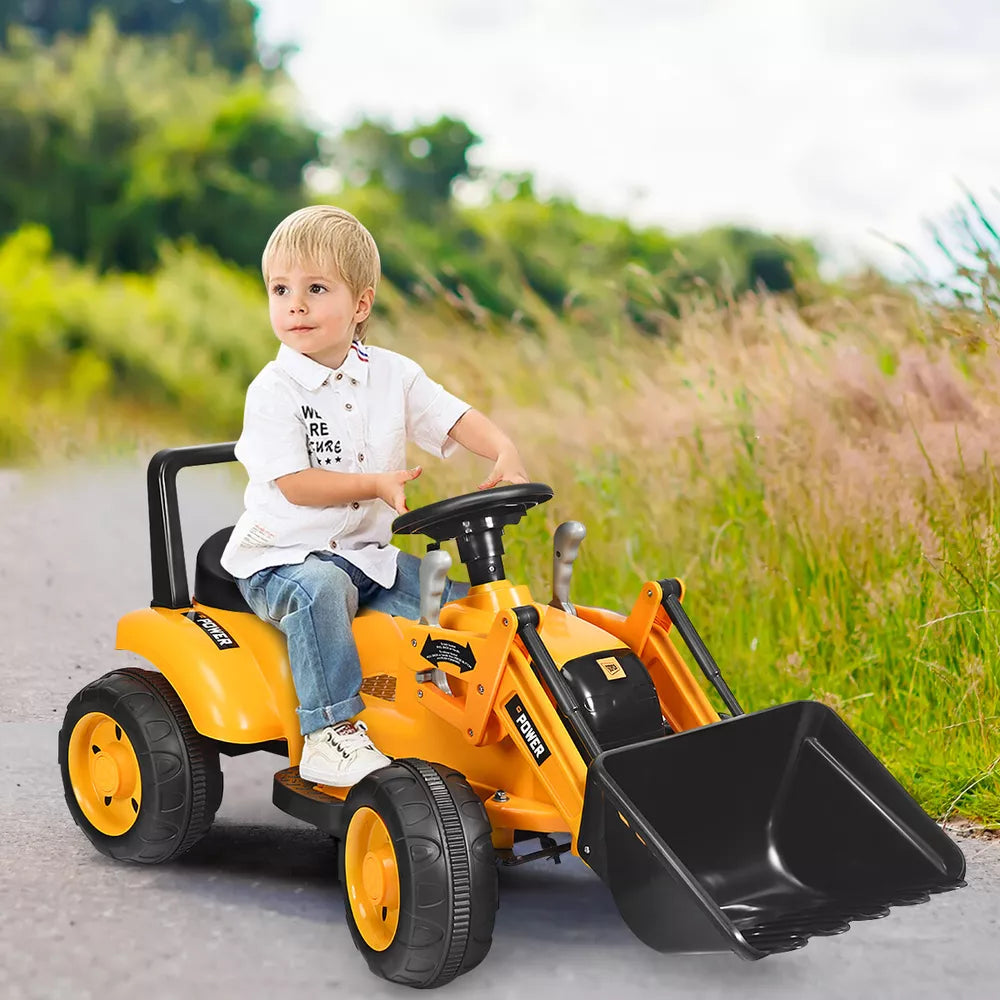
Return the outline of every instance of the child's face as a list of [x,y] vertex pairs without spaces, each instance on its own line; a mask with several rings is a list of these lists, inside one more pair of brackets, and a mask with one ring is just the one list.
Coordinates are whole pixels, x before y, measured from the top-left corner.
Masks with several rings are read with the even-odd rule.
[[337,273],[308,262],[293,264],[288,261],[278,261],[269,278],[268,289],[270,319],[273,330],[280,341],[297,351],[328,367],[338,368],[344,360],[352,342],[355,326],[369,315],[374,293],[372,289],[367,289],[357,298]]

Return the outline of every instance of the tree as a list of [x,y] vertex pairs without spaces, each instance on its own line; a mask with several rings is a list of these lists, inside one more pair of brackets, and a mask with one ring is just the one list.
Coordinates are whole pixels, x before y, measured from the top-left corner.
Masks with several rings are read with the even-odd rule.
[[332,150],[332,160],[349,182],[359,186],[370,185],[381,186],[400,195],[408,212],[419,219],[431,216],[449,202],[454,180],[471,175],[467,152],[481,139],[464,122],[443,115],[437,121],[402,131],[394,131],[385,123],[366,119],[340,136]]
[[187,70],[183,42],[122,36],[105,15],[83,39],[61,36],[48,48],[15,28],[7,52],[0,52],[0,232],[12,230],[29,220],[49,227],[56,248],[103,268],[146,269],[155,262],[160,241],[189,237],[216,249],[220,254],[243,265],[255,265],[268,234],[279,219],[302,204],[302,169],[317,156],[316,135],[278,100],[278,92],[256,67],[235,78],[209,64],[197,75]]
[[258,57],[254,28],[258,10],[250,0],[107,0],[0,0],[0,45],[7,35],[10,26],[19,25],[29,28],[41,42],[49,44],[60,34],[82,35],[88,33],[94,16],[100,11],[110,15],[121,33],[148,36],[187,35],[198,47],[207,46],[218,64],[237,74],[256,62]]
[[809,240],[782,238],[756,230],[733,226],[718,226],[680,238],[680,250],[691,271],[716,287],[726,285],[736,294],[761,286],[770,291],[781,292],[793,290],[795,274],[813,276],[818,264],[818,252]]

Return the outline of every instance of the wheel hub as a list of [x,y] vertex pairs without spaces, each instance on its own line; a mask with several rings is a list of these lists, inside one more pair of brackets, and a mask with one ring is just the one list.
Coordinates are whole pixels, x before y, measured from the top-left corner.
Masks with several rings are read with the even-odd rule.
[[367,807],[361,807],[353,816],[348,828],[344,846],[345,887],[356,924],[366,943],[375,951],[384,951],[393,941],[398,925],[400,909],[400,894],[399,877],[394,848],[387,828],[378,813]]
[[120,783],[120,776],[119,769],[113,758],[109,753],[103,751],[91,759],[91,767],[92,779],[97,790],[100,794],[114,796],[118,791]]
[[378,857],[374,852],[368,852],[365,857],[363,864],[363,883],[366,894],[373,904],[378,904],[381,900],[385,890],[385,883],[382,872],[382,867]]
[[91,712],[79,719],[71,733],[68,750],[68,768],[74,794],[85,817],[97,830],[109,836],[121,836],[134,826],[141,803],[141,778],[138,758],[127,735],[113,717],[100,712]]

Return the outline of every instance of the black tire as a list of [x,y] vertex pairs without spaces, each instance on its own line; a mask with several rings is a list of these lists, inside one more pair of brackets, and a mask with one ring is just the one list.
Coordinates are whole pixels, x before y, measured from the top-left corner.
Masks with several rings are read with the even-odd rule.
[[[76,823],[100,852],[115,859],[154,865],[174,859],[192,847],[209,829],[222,799],[223,781],[217,748],[209,740],[197,733],[181,700],[162,674],[137,668],[125,668],[106,675],[86,686],[69,702],[60,733],[58,755],[67,804]],[[71,738],[79,725],[82,733],[95,717],[94,712],[109,718],[125,737],[123,758],[137,762],[142,794],[130,800],[134,816],[132,826],[120,833],[103,832],[85,813],[82,803],[98,809],[105,789],[90,783],[82,765],[70,763]],[[121,800],[113,804],[111,794],[102,799],[107,806],[122,809]],[[74,790],[75,775],[83,802]],[[97,755],[101,749],[95,745],[92,752]]]
[[[344,842],[340,849],[339,872],[344,890],[346,917],[354,942],[375,974],[390,981],[419,988],[439,987],[478,965],[489,952],[498,902],[498,876],[490,824],[485,808],[462,774],[444,766],[410,758],[397,760],[391,765],[372,773],[352,789],[346,800]],[[399,922],[388,946],[381,951],[371,947],[357,923],[351,902],[352,886],[348,880],[348,839],[355,816],[363,806],[375,812],[386,828],[394,851],[399,883]]]

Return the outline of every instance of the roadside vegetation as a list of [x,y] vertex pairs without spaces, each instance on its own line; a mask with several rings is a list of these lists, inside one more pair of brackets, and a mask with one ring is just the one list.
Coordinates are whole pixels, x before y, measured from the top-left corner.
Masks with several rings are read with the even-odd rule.
[[[12,34],[0,52],[0,147],[7,157],[0,186],[0,463],[20,466],[147,455],[160,447],[236,438],[246,384],[275,351],[255,256],[285,204],[330,198],[360,214],[382,245],[387,271],[369,341],[415,356],[433,376],[495,418],[520,444],[531,476],[554,485],[556,498],[509,533],[507,568],[548,599],[551,529],[571,517],[588,527],[574,581],[574,600],[627,610],[645,579],[681,575],[687,583],[686,606],[746,709],[809,697],[833,706],[933,815],[1000,829],[1000,450],[996,432],[1000,394],[1000,242],[981,206],[968,198],[941,245],[952,270],[946,282],[894,284],[875,273],[821,282],[811,246],[732,228],[679,237],[584,213],[569,201],[539,199],[529,178],[474,176],[467,155],[476,138],[464,123],[446,119],[404,132],[364,122],[325,151],[284,105],[279,56],[268,70],[241,58],[207,70],[181,41],[139,39],[101,20],[80,37]],[[410,491],[410,506],[472,489],[483,463],[463,457],[442,465],[430,459]],[[313,178],[340,178],[337,195],[305,194],[295,180],[310,161]],[[23,194],[43,163],[47,189],[67,196],[32,201]],[[484,195],[475,205],[452,197],[462,183],[479,183]],[[115,164],[116,176],[98,177],[100,164]],[[16,87],[25,74],[46,86]],[[224,220],[239,219],[238,240]],[[94,114],[80,115],[82,93]]]
[[[996,428],[1000,380],[996,319],[979,303],[934,302],[871,275],[812,297],[749,292],[731,300],[709,293],[689,299],[660,336],[642,334],[621,317],[602,337],[554,315],[533,330],[488,318],[478,325],[442,297],[416,307],[388,284],[370,341],[414,355],[438,379],[495,417],[521,444],[531,475],[556,487],[556,499],[510,534],[508,564],[544,597],[550,574],[549,533],[561,519],[578,518],[589,527],[574,582],[576,600],[625,610],[645,579],[679,574],[687,581],[689,610],[747,709],[796,698],[818,698],[834,707],[931,812],[1000,826],[1000,676],[1000,498]],[[152,274],[103,276],[48,255],[44,230],[26,228],[0,247],[2,444],[7,462],[56,462],[84,454],[99,457],[238,436],[245,384],[274,353],[260,282],[233,271],[201,249],[172,249]],[[411,506],[474,488],[482,465],[471,459],[427,466],[411,489]]]

